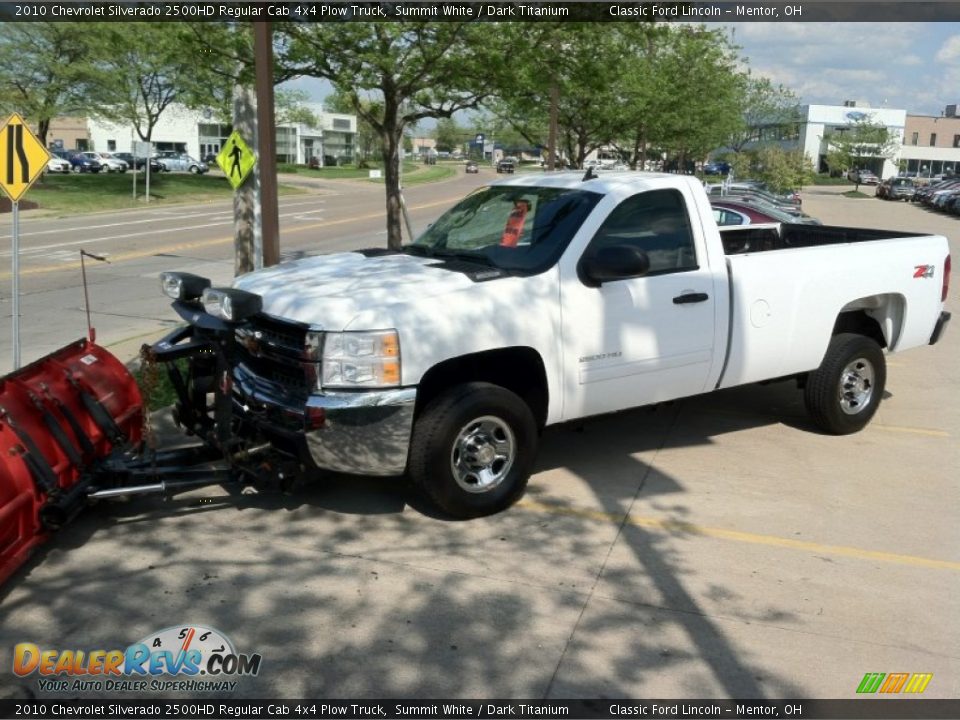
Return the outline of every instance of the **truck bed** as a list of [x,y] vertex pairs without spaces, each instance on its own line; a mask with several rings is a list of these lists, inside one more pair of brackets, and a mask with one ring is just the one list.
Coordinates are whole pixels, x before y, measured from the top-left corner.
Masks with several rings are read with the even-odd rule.
[[783,249],[838,244],[854,243],[897,238],[924,237],[926,233],[911,233],[898,231],[819,225],[782,223],[758,225],[742,227],[738,226],[720,228],[725,255],[734,255]]

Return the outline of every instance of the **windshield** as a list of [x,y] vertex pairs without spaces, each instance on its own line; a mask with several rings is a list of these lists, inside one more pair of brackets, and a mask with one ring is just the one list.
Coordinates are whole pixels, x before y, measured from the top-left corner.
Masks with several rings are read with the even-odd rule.
[[405,247],[405,251],[415,254],[471,260],[505,270],[526,273],[541,272],[555,263],[570,240],[602,196],[597,193],[574,189],[545,187],[492,186],[473,193],[447,212],[412,244]]

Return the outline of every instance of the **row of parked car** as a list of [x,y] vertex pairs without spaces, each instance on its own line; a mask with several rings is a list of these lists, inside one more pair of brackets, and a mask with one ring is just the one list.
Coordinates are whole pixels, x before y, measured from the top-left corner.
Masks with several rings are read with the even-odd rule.
[[[75,151],[53,150],[47,165],[47,172],[60,173],[111,173],[116,172],[123,173],[133,167],[137,170],[143,170],[149,160],[141,157],[135,158],[131,153],[96,151]],[[195,159],[188,154],[166,151],[157,154],[149,159],[151,173],[182,171],[201,175],[209,170],[208,163]]]
[[916,189],[911,199],[933,209],[960,216],[960,177],[951,177]]
[[712,205],[714,218],[719,226],[763,224],[764,223],[786,223],[821,224],[819,220],[803,212],[802,207],[802,199],[798,191],[783,193],[773,192],[761,182],[748,180],[735,183],[709,184],[705,186]]

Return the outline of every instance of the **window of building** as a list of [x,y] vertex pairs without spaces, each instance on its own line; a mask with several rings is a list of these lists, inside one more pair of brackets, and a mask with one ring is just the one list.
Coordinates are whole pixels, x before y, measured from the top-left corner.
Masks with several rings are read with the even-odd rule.
[[911,145],[915,145],[914,146],[918,145],[919,136],[919,132],[913,132],[912,134],[911,141]]
[[953,142],[953,147],[956,148],[960,148],[960,134],[956,134],[958,135],[954,135]]
[[333,120],[333,128],[341,130],[350,130],[350,123],[349,119],[335,118]]
[[937,134],[936,133],[932,133],[931,132],[929,145],[932,147],[936,145]]
[[117,145],[116,140],[109,139],[107,142],[107,150],[111,152],[112,152],[116,151],[117,147]]

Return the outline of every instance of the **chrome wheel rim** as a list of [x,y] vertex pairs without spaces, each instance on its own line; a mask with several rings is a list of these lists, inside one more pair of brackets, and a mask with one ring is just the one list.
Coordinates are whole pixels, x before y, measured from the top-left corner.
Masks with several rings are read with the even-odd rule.
[[843,412],[848,415],[854,415],[863,411],[869,404],[874,392],[875,384],[875,372],[872,363],[865,358],[860,357],[850,362],[842,371],[838,388],[840,405]]
[[460,488],[471,493],[482,493],[491,491],[502,483],[512,467],[516,454],[516,442],[514,433],[507,423],[494,416],[482,416],[467,423],[459,432],[454,442],[451,454],[451,469],[455,480]]

